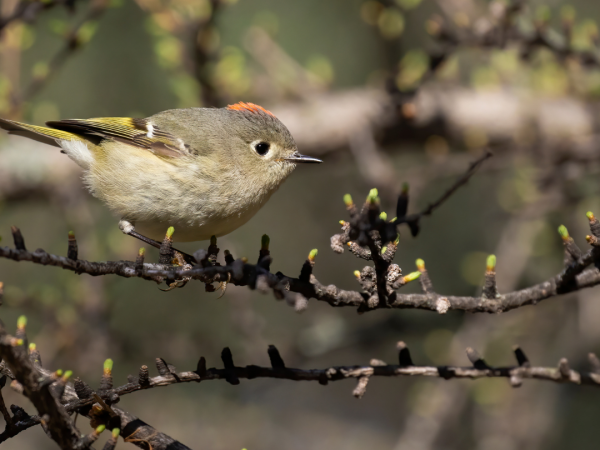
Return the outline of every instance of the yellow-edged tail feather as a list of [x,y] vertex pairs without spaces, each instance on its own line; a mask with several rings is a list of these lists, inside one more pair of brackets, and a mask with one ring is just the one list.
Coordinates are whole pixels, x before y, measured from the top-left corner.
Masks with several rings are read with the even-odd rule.
[[56,140],[65,140],[69,141],[74,140],[78,141],[85,140],[82,136],[69,132],[47,127],[37,126],[0,118],[0,128],[4,129],[10,134],[20,135],[39,142],[58,147],[60,147]]

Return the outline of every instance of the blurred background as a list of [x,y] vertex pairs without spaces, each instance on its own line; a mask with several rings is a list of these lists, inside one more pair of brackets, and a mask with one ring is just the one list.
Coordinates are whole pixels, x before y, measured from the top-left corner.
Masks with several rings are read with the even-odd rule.
[[[487,146],[496,154],[471,181],[423,223],[417,239],[403,230],[396,261],[406,273],[413,271],[415,258],[424,258],[437,292],[454,296],[480,293],[487,254],[496,253],[499,290],[505,292],[538,283],[556,274],[562,267],[562,245],[556,230],[563,223],[583,248],[589,210],[599,213],[600,123],[599,5],[593,0],[512,2],[508,0],[240,0],[34,1],[0,0],[0,116],[40,124],[55,119],[112,116],[144,117],[165,109],[253,101],[271,110],[289,127],[303,153],[324,159],[320,166],[299,167],[265,207],[244,227],[219,240],[219,248],[255,260],[263,233],[271,235],[272,270],[296,277],[310,249],[320,249],[314,274],[321,282],[357,290],[352,272],[364,264],[349,254],[335,255],[328,246],[346,212],[341,197],[348,192],[358,201],[376,186],[390,215],[403,181],[411,186],[410,212],[416,212],[438,197]],[[27,315],[29,340],[36,343],[47,369],[69,369],[93,386],[99,382],[105,358],[114,359],[116,385],[161,356],[180,370],[193,370],[201,354],[211,367],[220,367],[220,350],[229,345],[237,365],[268,365],[267,344],[277,345],[288,367],[319,368],[344,364],[366,364],[372,357],[395,363],[397,340],[406,341],[417,364],[469,365],[463,349],[474,346],[493,365],[513,365],[511,345],[520,344],[534,365],[552,366],[566,356],[575,370],[586,368],[587,352],[600,352],[600,301],[598,287],[496,316],[383,309],[359,316],[349,308],[334,309],[313,300],[302,315],[270,296],[231,286],[220,300],[197,282],[167,293],[147,281],[73,274],[59,269],[0,259],[0,277],[6,292],[0,315],[11,331],[19,314]],[[373,379],[361,401],[352,397],[353,381],[322,385],[281,380],[243,380],[239,387],[216,381],[152,390],[123,397],[120,406],[192,448],[229,449],[413,449],[523,449],[596,448],[600,393],[594,389],[526,380],[520,389],[511,389],[507,380],[395,379]],[[3,245],[11,245],[10,225],[21,228],[28,248],[66,255],[68,230],[78,237],[80,258],[92,260],[134,259],[140,244],[118,231],[117,219],[82,187],[79,168],[55,148],[3,134],[0,138],[0,233]],[[6,449],[57,449],[38,426],[3,444]],[[20,396],[5,388],[5,400],[35,410]],[[157,250],[149,249],[147,261],[158,260]],[[181,245],[189,253],[204,243]]]

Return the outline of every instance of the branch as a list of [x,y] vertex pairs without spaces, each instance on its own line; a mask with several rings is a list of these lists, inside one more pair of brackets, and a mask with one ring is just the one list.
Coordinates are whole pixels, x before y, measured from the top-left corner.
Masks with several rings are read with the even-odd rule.
[[15,413],[12,419],[8,416],[12,424],[4,433],[0,434],[0,443],[32,426],[41,423],[62,449],[83,450],[89,448],[107,426],[112,430],[112,447],[104,447],[113,449],[119,434],[126,442],[130,442],[143,449],[151,448],[155,450],[190,450],[189,448],[167,435],[158,431],[135,416],[111,404],[119,401],[112,388],[112,361],[105,365],[101,384],[97,394],[88,388],[90,401],[86,405],[98,402],[93,408],[78,408],[77,413],[91,419],[91,424],[94,429],[90,434],[81,437],[80,433],[74,426],[70,416],[75,410],[66,406],[70,403],[79,401],[77,388],[81,381],[75,380],[75,387],[67,382],[71,372],[52,372],[42,368],[39,363],[41,357],[33,344],[27,352],[22,344],[26,341],[25,330],[26,321],[23,316],[19,321],[17,335],[23,338],[9,337],[2,324],[0,330],[0,356],[4,359],[0,364],[0,373],[15,380],[17,391],[22,393],[30,399],[38,411],[41,418],[27,415],[20,407],[11,407]]
[[[21,261],[29,261],[36,264],[56,266],[79,274],[84,273],[94,276],[115,274],[127,278],[136,277],[157,282],[185,278],[199,280],[206,283],[227,282],[234,285],[255,288],[259,277],[281,298],[291,299],[293,293],[300,294],[307,299],[313,298],[336,307],[346,306],[362,308],[366,308],[370,295],[366,292],[344,290],[332,285],[323,285],[311,274],[309,282],[280,273],[274,274],[259,266],[245,263],[240,260],[221,266],[200,267],[196,266],[191,269],[182,269],[164,265],[144,263],[141,268],[133,261],[92,262],[83,260],[71,260],[65,257],[46,253],[40,249],[32,252],[4,247],[0,247],[0,257]],[[598,250],[594,248],[568,266],[559,274],[543,282],[527,288],[500,295],[496,298],[441,295],[433,292],[418,294],[401,294],[393,291],[386,308],[419,309],[439,312],[451,310],[492,313],[504,312],[528,305],[534,305],[543,300],[600,284],[600,271],[595,267],[583,270],[594,261],[598,261]],[[364,278],[361,282],[365,287],[367,283]]]
[[135,416],[117,407],[112,407],[120,418],[122,426],[121,435],[125,441],[133,444],[145,450],[149,448],[153,450],[192,450],[180,442],[163,433],[159,432],[151,426],[147,424]]
[[[94,276],[113,274],[128,278],[135,277],[160,283],[165,281],[171,288],[182,287],[190,280],[198,280],[207,284],[207,290],[214,290],[211,283],[232,284],[266,292],[271,290],[277,299],[284,299],[299,311],[306,308],[308,299],[313,298],[336,307],[347,306],[356,307],[359,313],[379,308],[407,308],[428,310],[443,314],[450,310],[459,310],[471,312],[498,313],[537,303],[546,299],[600,284],[600,248],[597,243],[600,239],[600,223],[591,212],[587,214],[591,232],[587,239],[592,248],[583,255],[565,229],[561,227],[565,249],[565,268],[557,275],[539,284],[520,290],[502,294],[496,289],[495,256],[488,261],[482,296],[449,296],[436,293],[429,275],[422,260],[417,261],[417,271],[403,276],[400,267],[392,262],[398,247],[397,228],[402,223],[417,225],[420,216],[429,214],[469,179],[473,172],[490,154],[486,154],[471,165],[463,176],[435,202],[418,215],[406,216],[408,205],[408,190],[402,193],[398,201],[399,219],[388,221],[385,213],[380,213],[377,191],[372,190],[361,210],[356,207],[348,194],[345,198],[350,222],[342,222],[342,233],[331,237],[331,248],[341,254],[345,247],[357,256],[374,263],[374,267],[368,266],[356,274],[363,291],[343,290],[334,285],[323,285],[313,274],[317,252],[313,250],[304,263],[299,278],[290,277],[280,272],[272,273],[270,267],[272,260],[268,247],[268,237],[263,243],[257,264],[253,265],[241,259],[236,260],[225,250],[225,265],[220,265],[216,260],[219,250],[214,239],[208,249],[194,253],[195,265],[176,266],[144,263],[144,255],[140,254],[135,261],[93,262],[50,254],[40,249],[30,252],[26,249],[24,239],[17,227],[12,230],[16,248],[0,247],[0,257],[39,264],[56,266],[79,274],[84,273]],[[402,294],[397,291],[408,283],[419,278],[423,294]],[[166,238],[161,247],[161,258],[171,261],[178,252],[172,248],[170,238]],[[75,236],[69,236],[70,257],[77,257],[73,249],[76,245]],[[408,221],[406,217],[418,217],[413,221]]]
[[[397,345],[398,364],[388,364],[375,358],[367,365],[334,366],[322,369],[300,369],[287,367],[275,346],[270,345],[268,351],[271,367],[251,365],[240,367],[236,366],[229,348],[224,348],[221,355],[224,368],[206,368],[206,358],[201,357],[195,370],[181,372],[161,358],[156,358],[157,376],[149,377],[147,365],[141,367],[138,376],[128,376],[128,383],[117,387],[112,386],[112,361],[105,365],[99,389],[95,392],[81,380],[75,379],[75,386],[67,385],[61,397],[65,410],[71,413],[77,412],[93,419],[95,425],[106,422],[117,416],[122,418],[122,435],[126,440],[134,434],[126,432],[128,424],[135,423],[140,426],[149,427],[134,416],[124,412],[113,406],[124,395],[139,391],[183,383],[213,380],[224,380],[237,386],[240,379],[273,378],[297,381],[316,381],[323,385],[336,381],[348,379],[357,379],[364,394],[365,378],[414,376],[439,377],[446,379],[508,378],[513,387],[519,387],[524,379],[535,379],[556,382],[600,387],[600,363],[593,353],[589,353],[590,372],[579,372],[571,369],[566,359],[562,357],[557,367],[533,367],[522,349],[517,346],[512,348],[518,365],[502,367],[492,367],[473,348],[466,348],[466,354],[472,366],[437,366],[417,365],[413,362],[409,349],[403,341]],[[138,432],[140,436],[159,433],[152,428]],[[38,373],[47,377],[52,373],[37,366]],[[5,364],[0,362],[0,372],[6,372]],[[160,438],[177,442],[168,437]],[[12,377],[12,372],[7,372]]]
[[11,410],[15,413],[12,417],[8,411],[2,395],[1,390],[5,386],[7,375],[3,375],[0,379],[0,410],[4,418],[6,425],[5,430],[0,435],[0,443],[1,443],[27,429],[40,423],[40,419],[36,416],[32,417],[27,414],[23,409],[15,405],[11,405]]
[[10,369],[15,378],[22,387],[23,393],[27,396],[37,409],[42,421],[46,426],[52,438],[62,449],[73,450],[79,441],[80,434],[73,424],[65,409],[52,394],[48,380],[40,380],[39,374],[30,360],[27,351],[23,345],[25,339],[18,339],[8,335],[2,323],[0,323],[0,356]]
[[[113,388],[112,360],[105,361],[99,388],[95,391],[77,377],[72,385],[66,381],[69,376],[43,369],[39,364],[40,356],[33,344],[27,354],[22,344],[26,339],[24,318],[19,320],[18,332],[20,339],[7,335],[2,327],[0,338],[0,351],[5,360],[0,363],[0,373],[15,380],[18,390],[28,396],[41,414],[42,419],[27,416],[26,424],[16,425],[23,429],[41,422],[61,448],[79,450],[88,448],[106,427],[113,431],[109,449],[113,449],[119,434],[126,441],[144,449],[163,450],[189,450],[186,446],[150,426],[133,415],[114,406],[124,395],[143,390],[183,383],[213,380],[224,380],[233,385],[240,384],[240,379],[275,378],[296,381],[316,381],[323,385],[336,381],[351,379],[358,380],[352,394],[359,399],[363,396],[372,377],[392,377],[417,376],[449,379],[507,378],[512,387],[519,387],[524,379],[535,379],[556,382],[600,387],[600,363],[594,354],[589,354],[590,372],[573,371],[564,357],[560,360],[557,367],[533,367],[519,346],[513,349],[518,365],[492,368],[472,347],[465,350],[471,366],[420,366],[415,364],[405,343],[397,343],[398,364],[390,364],[374,359],[367,365],[336,366],[311,370],[288,368],[276,347],[270,344],[268,351],[271,367],[252,366],[236,367],[230,348],[224,348],[221,355],[224,368],[206,368],[206,358],[201,356],[194,371],[178,372],[174,366],[159,357],[155,362],[158,375],[150,378],[147,365],[141,367],[138,376],[128,376],[128,383]],[[95,431],[80,439],[68,415],[75,413],[87,417]]]
[[[162,358],[157,358],[156,363],[159,375],[147,378],[147,366],[142,366],[139,377],[128,376],[129,383],[110,390],[110,397],[114,401],[121,396],[143,390],[183,383],[213,380],[224,380],[236,386],[240,379],[273,378],[295,381],[316,381],[323,385],[336,381],[351,379],[357,379],[360,386],[366,387],[365,378],[378,377],[394,377],[413,376],[438,377],[446,379],[508,378],[513,387],[519,387],[524,379],[534,379],[565,383],[600,387],[600,372],[597,366],[597,359],[593,353],[589,356],[591,368],[589,372],[578,372],[570,369],[566,358],[561,359],[557,367],[532,367],[524,353],[519,347],[513,348],[518,365],[503,367],[491,367],[472,348],[467,348],[467,354],[472,366],[424,366],[414,365],[407,347],[402,341],[397,344],[398,354],[398,364],[390,364],[374,359],[367,365],[337,366],[321,369],[311,369],[307,370],[286,367],[278,351],[273,345],[269,346],[269,356],[271,360],[271,367],[264,367],[253,365],[242,367],[235,366],[229,347],[222,351],[223,369],[211,368],[207,370],[205,358],[201,357],[195,371],[177,372],[174,366],[165,363]],[[77,411],[96,402],[93,397],[73,400],[65,406],[69,412]],[[361,397],[365,388],[360,388],[361,394],[354,396]]]
[[[402,220],[402,221],[410,224],[414,222],[417,226],[421,217],[430,215],[456,192],[459,188],[467,183],[481,165],[485,161],[493,156],[493,152],[486,150],[482,156],[470,164],[466,172],[449,188],[444,193],[439,199],[434,202],[429,204],[426,208],[419,213],[411,215]],[[402,223],[399,218],[397,223]]]
[[[397,249],[398,241],[391,242],[400,223],[407,223],[416,235],[421,216],[430,214],[469,180],[475,170],[491,155],[487,153],[471,164],[465,173],[435,202],[418,214],[406,216],[408,205],[408,190],[399,196],[397,211],[398,219],[390,221],[380,213],[377,192],[373,189],[360,213],[348,195],[345,199],[351,222],[342,223],[342,233],[332,237],[332,248],[340,254],[346,244],[355,255],[374,262],[375,267],[367,267],[357,276],[363,292],[342,290],[332,285],[327,286],[320,283],[313,274],[316,253],[305,262],[299,278],[289,277],[281,273],[274,274],[270,272],[271,257],[268,253],[268,242],[256,266],[234,258],[226,252],[226,264],[222,266],[215,263],[218,252],[215,241],[206,253],[203,249],[195,254],[197,265],[176,268],[162,264],[143,264],[143,254],[135,261],[123,261],[102,263],[77,260],[49,254],[41,250],[28,252],[18,228],[13,229],[16,249],[0,248],[0,256],[20,261],[25,260],[40,264],[57,266],[79,273],[98,275],[116,274],[125,277],[137,277],[158,282],[166,281],[173,287],[182,286],[188,280],[199,280],[208,284],[216,282],[274,291],[276,298],[287,300],[298,309],[305,307],[307,299],[314,298],[334,306],[352,306],[363,312],[378,308],[415,308],[445,313],[450,310],[495,313],[507,311],[600,283],[600,273],[597,268],[585,269],[599,261],[600,251],[596,246],[582,256],[569,235],[565,249],[570,256],[564,271],[546,281],[531,287],[500,295],[495,286],[495,261],[486,273],[486,284],[481,297],[459,297],[436,294],[423,261],[418,266],[419,271],[402,277],[400,267],[391,263]],[[424,294],[398,294],[397,289],[419,277]],[[598,220],[589,212],[591,232],[589,239],[592,246],[600,233]],[[165,256],[170,261],[175,250],[167,246]],[[75,245],[74,235],[69,241],[69,245]]]

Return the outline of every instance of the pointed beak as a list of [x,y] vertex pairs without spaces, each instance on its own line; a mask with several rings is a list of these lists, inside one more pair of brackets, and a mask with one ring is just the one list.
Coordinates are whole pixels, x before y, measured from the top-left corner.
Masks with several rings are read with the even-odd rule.
[[297,152],[295,152],[289,157],[284,160],[289,161],[295,163],[320,163],[323,161],[322,160],[301,154]]

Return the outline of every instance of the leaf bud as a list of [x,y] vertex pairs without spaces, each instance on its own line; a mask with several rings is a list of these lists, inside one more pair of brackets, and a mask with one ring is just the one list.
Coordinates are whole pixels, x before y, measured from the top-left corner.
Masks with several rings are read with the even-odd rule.
[[[267,234],[264,234],[261,239],[261,250],[269,250],[270,238]],[[216,242],[215,243],[216,245]]]
[[376,188],[372,188],[374,189],[371,189],[367,197],[367,202],[373,204],[377,203],[379,202],[378,191]]
[[353,201],[351,195],[349,194],[345,194],[343,198],[343,200],[346,206],[349,207],[353,205]]
[[492,272],[495,270],[496,264],[496,256],[494,255],[489,255],[487,258],[486,264],[486,268],[488,272]]
[[174,228],[175,227],[171,226],[167,229],[166,236],[169,239],[171,239],[174,233]]
[[23,315],[19,317],[17,321],[17,327],[19,330],[23,330],[26,326],[27,324],[27,320],[26,316]]
[[109,358],[105,360],[103,368],[105,374],[109,375],[110,374],[111,374],[113,367],[113,360]]
[[407,283],[413,281],[417,279],[421,276],[421,272],[419,271],[415,271],[417,272],[412,272],[405,276],[404,277],[403,279],[405,283]]

